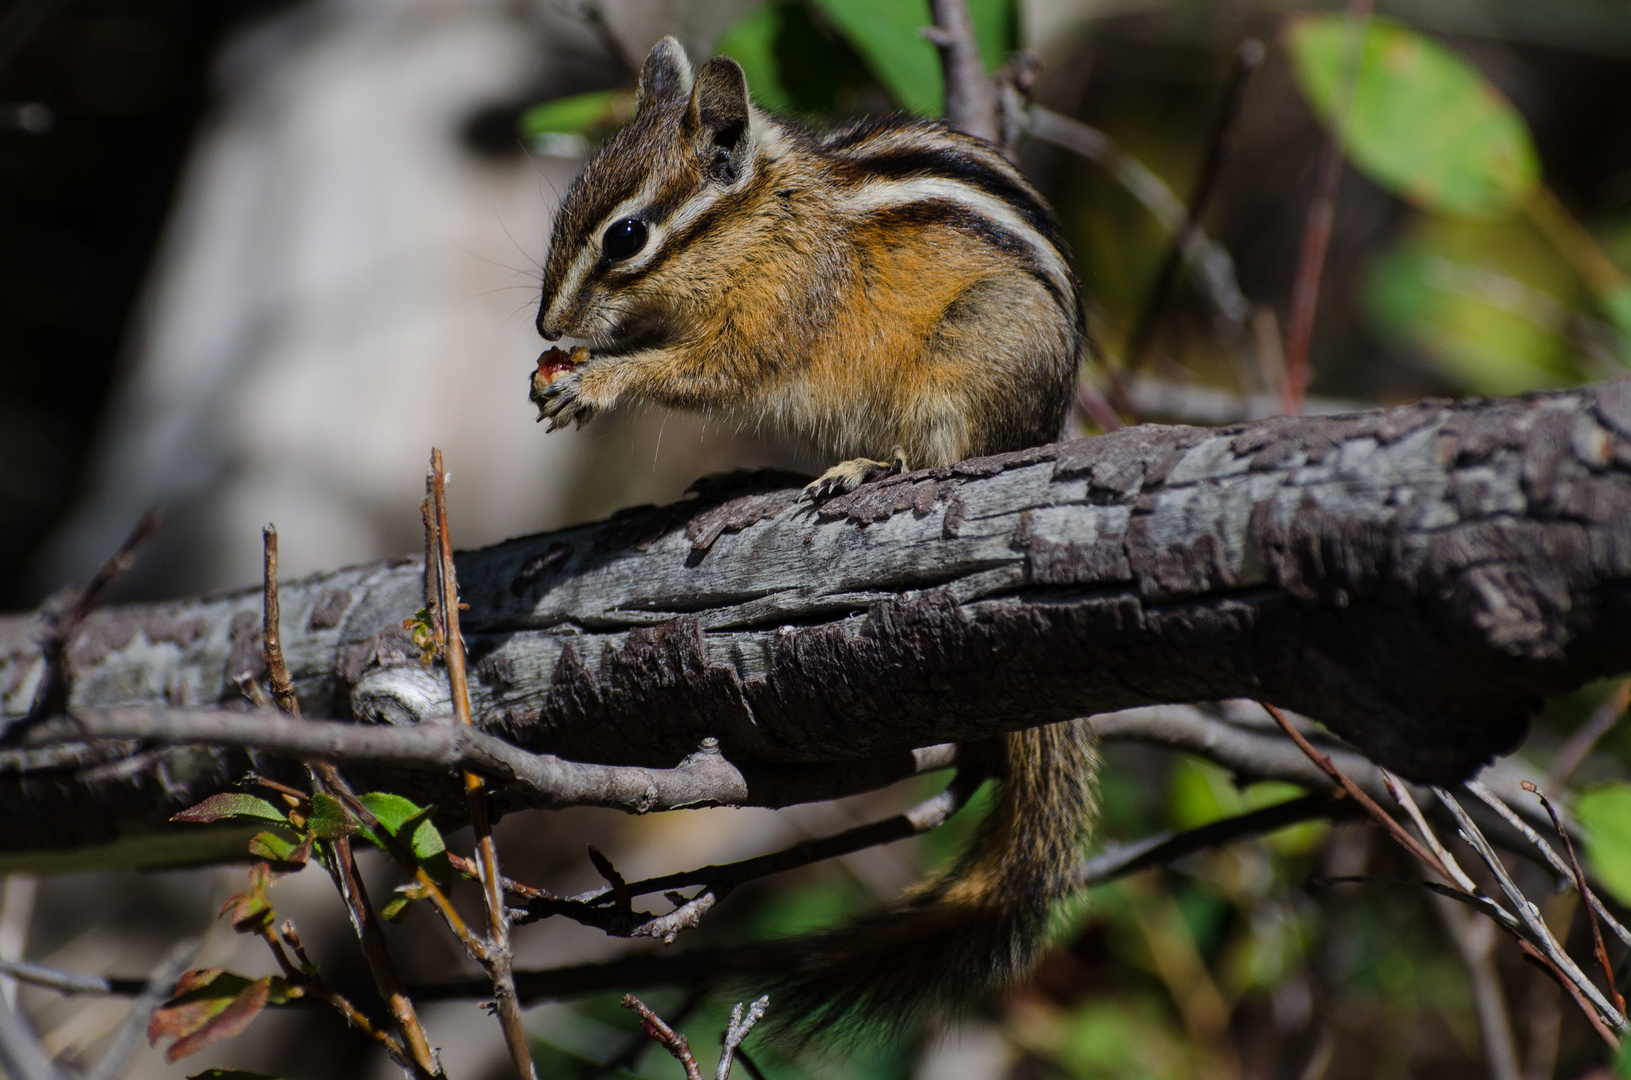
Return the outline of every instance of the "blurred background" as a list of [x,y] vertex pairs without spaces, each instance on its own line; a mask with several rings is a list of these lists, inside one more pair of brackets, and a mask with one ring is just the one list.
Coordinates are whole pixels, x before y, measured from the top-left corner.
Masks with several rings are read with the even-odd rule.
[[[638,61],[661,34],[741,60],[760,104],[821,122],[896,108],[938,112],[941,88],[923,0],[8,0],[0,9],[0,457],[0,606],[18,610],[90,575],[148,506],[163,507],[166,526],[121,588],[124,599],[180,595],[257,581],[261,524],[278,523],[287,576],[418,550],[423,469],[431,444],[447,451],[455,541],[469,548],[679,496],[697,476],[735,466],[793,463],[776,447],[683,417],[633,411],[545,437],[524,388],[541,345],[530,324],[554,204],[593,144],[624,114]],[[1614,377],[1631,351],[1631,3],[1620,0],[1418,0],[1380,5],[1375,59],[1396,81],[1359,87],[1309,354],[1311,410],[1561,386]],[[1020,163],[1058,209],[1074,247],[1100,355],[1083,373],[1080,432],[1141,418],[1215,424],[1279,411],[1293,286],[1340,56],[1317,5],[1238,0],[979,0],[971,4],[989,67],[1026,48],[1042,60],[1033,100],[1095,132],[1095,154],[1022,138]],[[1095,891],[1036,980],[987,1017],[857,1058],[768,1063],[777,1076],[1292,1078],[1489,1077],[1465,951],[1466,927],[1409,886],[1309,889],[1310,876],[1412,877],[1391,848],[1362,827],[1306,825]],[[10,878],[0,910],[0,952],[85,971],[141,974],[176,937],[201,933],[243,870]],[[697,811],[637,822],[587,811],[505,822],[506,869],[562,893],[595,885],[581,846],[592,841],[634,876],[737,858],[889,813],[925,793],[917,788],[791,812]],[[719,944],[836,920],[902,888],[953,852],[977,806],[938,834],[744,889],[694,937]],[[1293,795],[1160,752],[1112,747],[1104,781],[1108,842],[1194,825]],[[267,1015],[243,1037],[173,1067],[144,1052],[136,1075],[175,1076],[223,1063],[299,1078],[390,1075],[390,1068],[328,1016]],[[1578,1012],[1504,945],[1494,966],[1527,1080],[1586,1075],[1604,1056]],[[612,997],[533,1010],[545,1075],[573,1076],[621,1051],[634,1030]],[[1243,41],[1265,46],[1243,90],[1202,222],[1199,258],[1154,299],[1176,220],[1197,186]],[[275,896],[339,977],[363,977],[327,883],[313,872],[281,882]],[[24,989],[36,1023],[68,1061],[93,1058],[125,1006],[62,1001]],[[429,1010],[453,1076],[504,1076],[496,1029],[469,1004]],[[617,953],[598,932],[551,924],[520,934],[523,965],[571,964]],[[1600,686],[1552,703],[1522,762],[1543,778],[1554,751],[1614,687]],[[413,978],[452,978],[456,952],[418,915],[396,934]],[[1574,775],[1577,786],[1624,785],[1631,738],[1623,724],[1596,744]],[[270,960],[217,926],[199,960],[262,974]],[[707,1003],[689,1027],[698,1048],[716,1044],[724,1012]],[[1584,940],[1569,896],[1557,896],[1547,917]],[[640,1075],[679,1075],[660,1051],[639,1062]],[[682,1009],[681,994],[652,994],[659,1010]]]

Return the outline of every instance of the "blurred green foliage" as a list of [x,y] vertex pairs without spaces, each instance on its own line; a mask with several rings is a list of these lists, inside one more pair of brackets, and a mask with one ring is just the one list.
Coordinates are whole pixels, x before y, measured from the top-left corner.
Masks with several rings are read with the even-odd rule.
[[1620,903],[1631,905],[1631,784],[1621,782],[1603,785],[1584,792],[1576,801],[1575,812],[1587,832],[1587,856],[1594,874]]
[[[1393,20],[1371,19],[1361,42],[1351,41],[1358,25],[1338,14],[1294,17],[1283,36],[1300,88],[1323,123],[1340,131],[1344,153],[1369,178],[1431,216],[1372,264],[1365,302],[1382,334],[1418,345],[1460,388],[1498,395],[1577,383],[1589,376],[1578,342],[1582,282],[1619,335],[1619,359],[1631,364],[1631,285],[1542,182],[1540,160],[1528,125],[1511,103],[1473,66],[1450,49]],[[1538,251],[1537,239],[1549,240],[1553,251]]]

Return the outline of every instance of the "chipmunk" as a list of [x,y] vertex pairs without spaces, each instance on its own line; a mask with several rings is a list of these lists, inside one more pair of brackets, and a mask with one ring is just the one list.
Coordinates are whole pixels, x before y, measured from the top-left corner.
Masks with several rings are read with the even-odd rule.
[[[545,268],[537,327],[543,338],[587,341],[568,361],[551,349],[534,377],[532,395],[551,430],[622,402],[654,403],[770,431],[835,464],[810,487],[814,498],[847,491],[881,472],[940,465],[1058,439],[1084,339],[1083,313],[1064,237],[1048,205],[996,147],[935,121],[895,115],[817,134],[754,107],[738,64],[716,57],[694,72],[680,43],[667,37],[648,54],[639,78],[634,118],[593,154],[559,206]],[[1081,723],[1018,732],[1002,739],[1004,793],[968,850],[950,871],[857,925],[762,946],[739,975],[746,989],[771,992],[773,1013],[800,1032],[899,1026],[977,1002],[1026,974],[1042,953],[1052,905],[1070,892],[1093,818],[1094,751]]]

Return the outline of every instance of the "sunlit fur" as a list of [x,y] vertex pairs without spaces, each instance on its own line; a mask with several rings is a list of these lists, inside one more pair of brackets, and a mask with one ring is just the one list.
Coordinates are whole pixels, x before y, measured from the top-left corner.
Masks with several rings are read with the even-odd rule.
[[[1044,202],[994,147],[930,121],[895,116],[817,136],[752,108],[737,148],[740,165],[728,181],[710,175],[708,166],[720,152],[694,104],[678,45],[660,47],[646,67],[666,69],[671,96],[643,92],[636,118],[601,147],[562,201],[545,272],[538,328],[548,337],[571,336],[590,343],[592,362],[559,386],[574,410],[601,410],[618,402],[662,404],[777,433],[827,460],[860,456],[885,459],[900,445],[913,468],[1050,441],[1059,435],[1081,341],[1076,285],[1057,225]],[[642,216],[651,237],[636,257],[612,265],[600,259],[599,242],[608,224],[627,216]],[[716,69],[717,59],[699,76],[698,90]]]
[[[749,106],[737,65],[716,58],[694,76],[679,44],[665,38],[645,61],[635,119],[600,148],[562,201],[547,262],[537,327],[547,337],[587,340],[591,361],[551,384],[541,407],[564,422],[625,401],[662,404],[777,433],[823,459],[888,458],[898,445],[913,468],[1050,442],[1059,435],[1082,343],[1080,302],[1065,243],[1048,206],[994,147],[931,121],[902,117],[876,119],[817,135]],[[977,1002],[1028,972],[1045,944],[1050,907],[1067,893],[1091,824],[1093,751],[1081,725],[1074,723],[1007,736],[1004,793],[976,842],[950,872],[855,927],[766,945],[740,974],[745,989],[771,992],[770,1019],[801,1035],[897,1026]],[[609,224],[638,216],[650,234],[641,251],[613,263],[599,248]]]

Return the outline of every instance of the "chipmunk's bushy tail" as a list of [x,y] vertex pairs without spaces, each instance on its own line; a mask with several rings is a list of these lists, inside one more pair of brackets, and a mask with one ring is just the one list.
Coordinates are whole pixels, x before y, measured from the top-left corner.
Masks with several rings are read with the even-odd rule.
[[744,993],[771,995],[766,1022],[784,1042],[850,1041],[905,1029],[932,1016],[965,1011],[1027,975],[1044,951],[1053,904],[1071,894],[1095,815],[1096,750],[1083,720],[1015,733],[1005,737],[1004,789],[971,845],[944,876],[918,887],[879,913],[842,928],[775,941],[755,950],[729,981]]

